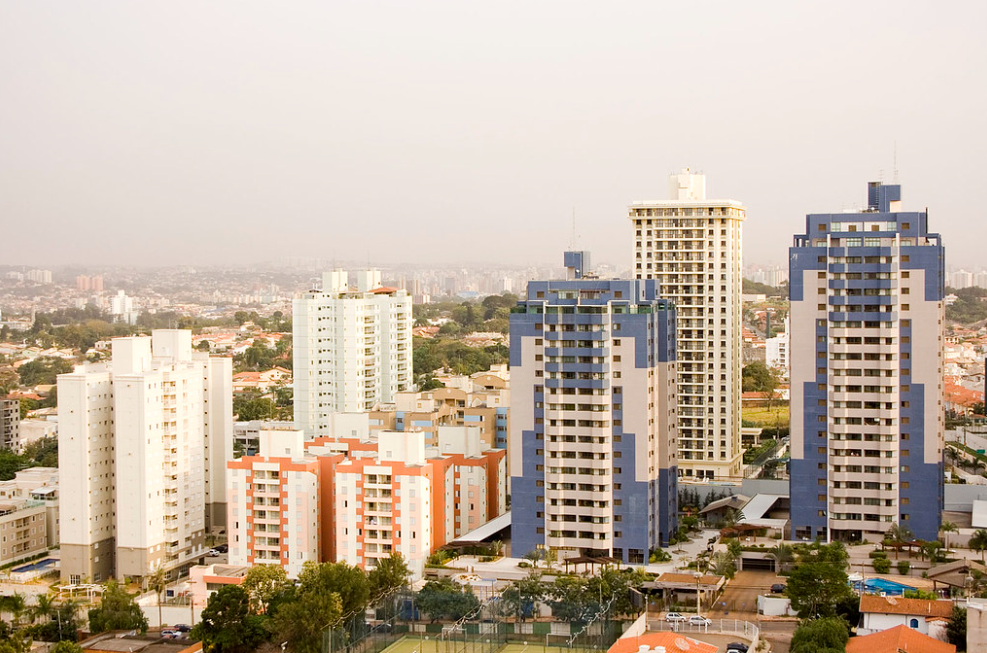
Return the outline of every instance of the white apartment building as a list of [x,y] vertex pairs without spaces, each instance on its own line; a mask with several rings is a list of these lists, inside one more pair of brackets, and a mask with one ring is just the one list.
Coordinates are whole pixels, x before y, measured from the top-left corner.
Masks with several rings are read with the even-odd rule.
[[670,200],[633,202],[628,211],[634,228],[634,274],[637,279],[658,279],[661,296],[674,302],[677,316],[678,428],[678,467],[680,476],[705,479],[739,479],[742,474],[741,422],[742,318],[742,229],[747,210],[739,201],[706,199],[705,176],[685,170],[670,177]]
[[96,582],[115,576],[143,576],[161,566],[170,571],[185,569],[204,555],[208,515],[225,514],[225,485],[221,480],[226,461],[232,458],[232,401],[221,399],[232,394],[231,359],[214,359],[192,350],[190,330],[155,330],[151,337],[116,338],[112,343],[112,362],[108,365],[88,365],[59,377],[59,448],[62,458],[78,464],[63,465],[61,533],[63,579],[76,582],[86,578]]
[[412,302],[406,291],[382,286],[380,272],[376,270],[357,271],[355,287],[349,285],[346,271],[337,270],[323,274],[323,290],[313,290],[294,300],[293,309],[294,395],[295,425],[310,438],[325,435],[332,412],[360,412],[373,409],[378,403],[392,403],[397,392],[410,389],[413,383],[412,354]]
[[786,380],[789,376],[789,319],[787,316],[784,321],[784,331],[765,340],[765,363],[768,368],[772,368],[781,371]]
[[282,566],[290,577],[296,577],[306,562],[320,562],[320,461],[314,456],[306,455],[304,448],[304,432],[290,428],[263,429],[259,435],[259,451],[257,456],[247,456],[228,463],[227,487],[228,505],[229,563],[235,565],[275,564]]

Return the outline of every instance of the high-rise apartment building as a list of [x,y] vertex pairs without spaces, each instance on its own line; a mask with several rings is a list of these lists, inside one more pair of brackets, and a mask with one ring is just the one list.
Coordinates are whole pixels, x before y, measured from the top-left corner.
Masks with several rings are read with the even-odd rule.
[[741,422],[742,320],[742,227],[747,209],[738,201],[705,199],[705,176],[685,170],[670,177],[670,200],[634,202],[628,209],[634,230],[634,277],[658,280],[661,296],[675,305],[678,394],[678,467],[680,476],[701,479],[736,479],[742,476]]
[[857,213],[811,214],[806,217],[806,234],[796,236],[790,252],[791,286],[791,516],[793,537],[856,541],[878,538],[894,523],[909,527],[917,539],[936,539],[943,502],[942,328],[944,285],[944,250],[938,234],[928,232],[928,213],[901,211],[901,186],[870,183],[867,210]]
[[631,564],[647,562],[650,550],[667,544],[676,522],[675,311],[671,303],[658,296],[658,283],[652,280],[604,280],[585,277],[579,253],[568,253],[566,262],[571,280],[530,282],[527,294],[510,316],[511,421],[508,446],[512,499],[512,548],[516,556],[537,549],[551,549],[559,559],[582,555],[614,557]]
[[112,343],[112,363],[85,366],[59,377],[59,449],[62,459],[74,462],[61,468],[61,577],[74,583],[84,578],[97,582],[115,576],[141,577],[162,566],[170,572],[183,570],[204,556],[206,527],[224,525],[227,501],[221,472],[232,455],[232,404],[232,360],[211,357],[192,351],[190,330],[155,330],[151,337],[116,338]]
[[376,270],[357,271],[355,287],[349,287],[346,271],[324,273],[322,290],[311,290],[293,302],[294,405],[295,423],[310,438],[326,435],[329,417],[333,412],[360,412],[373,409],[378,403],[392,403],[398,391],[411,389],[413,382],[411,327],[413,323],[411,298],[406,291],[381,286],[380,272]]
[[19,431],[20,429],[20,401],[16,399],[0,397],[0,448],[7,449],[17,449],[20,439]]

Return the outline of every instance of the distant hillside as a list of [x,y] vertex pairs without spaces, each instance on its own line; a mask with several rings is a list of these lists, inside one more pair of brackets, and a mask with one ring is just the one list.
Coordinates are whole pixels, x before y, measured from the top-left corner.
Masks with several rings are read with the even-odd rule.
[[945,319],[967,326],[987,319],[987,301],[983,298],[987,298],[987,290],[975,287],[956,289],[946,287],[946,294],[956,294],[958,300],[945,308]]

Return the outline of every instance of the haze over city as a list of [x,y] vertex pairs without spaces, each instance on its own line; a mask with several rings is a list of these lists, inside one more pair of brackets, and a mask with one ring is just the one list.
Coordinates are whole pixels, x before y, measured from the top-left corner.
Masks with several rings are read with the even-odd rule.
[[[987,10],[981,2],[951,4],[838,2],[803,7],[784,2],[699,4],[550,2],[481,4],[420,1],[359,3],[3,3],[0,13],[0,214],[7,229],[0,241],[0,261],[7,264],[247,264],[289,254],[370,261],[552,263],[570,238],[574,212],[579,246],[618,266],[630,264],[628,203],[666,197],[666,175],[684,165],[707,173],[709,197],[733,198],[746,203],[745,261],[784,264],[793,234],[803,231],[805,213],[858,208],[865,203],[861,180],[901,181],[909,210],[929,208],[954,265],[973,264],[986,233],[970,195],[983,181],[986,44],[981,36]],[[35,232],[30,239],[12,237],[14,227]]]

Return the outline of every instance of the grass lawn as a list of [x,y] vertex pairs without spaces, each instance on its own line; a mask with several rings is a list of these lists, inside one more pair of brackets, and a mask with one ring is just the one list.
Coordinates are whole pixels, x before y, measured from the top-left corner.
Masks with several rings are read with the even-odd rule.
[[786,404],[781,404],[770,409],[766,407],[746,407],[742,409],[742,419],[747,422],[752,423],[761,427],[787,426],[789,423],[789,406]]

